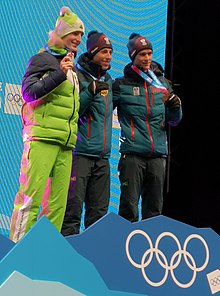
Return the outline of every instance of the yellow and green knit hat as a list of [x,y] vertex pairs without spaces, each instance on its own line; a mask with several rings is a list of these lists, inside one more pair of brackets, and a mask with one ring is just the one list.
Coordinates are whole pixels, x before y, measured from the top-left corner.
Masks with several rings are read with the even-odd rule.
[[60,10],[60,15],[57,20],[56,23],[54,31],[50,32],[50,34],[55,34],[59,37],[61,38],[73,32],[82,32],[80,33],[84,34],[84,25],[80,18],[67,7],[65,6],[63,6]]

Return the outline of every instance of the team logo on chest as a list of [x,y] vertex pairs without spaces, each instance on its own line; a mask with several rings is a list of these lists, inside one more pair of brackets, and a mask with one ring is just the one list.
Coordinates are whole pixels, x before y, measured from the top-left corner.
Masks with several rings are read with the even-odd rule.
[[135,96],[139,96],[140,95],[140,91],[139,87],[133,87],[133,95]]

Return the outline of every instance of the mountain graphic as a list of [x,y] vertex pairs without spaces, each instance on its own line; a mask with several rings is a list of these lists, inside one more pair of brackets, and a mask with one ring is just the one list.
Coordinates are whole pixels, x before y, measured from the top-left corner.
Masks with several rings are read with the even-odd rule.
[[[209,228],[201,229],[196,228],[161,215],[135,223],[131,223],[115,214],[110,213],[87,229],[82,234],[66,237],[66,239],[78,253],[92,262],[104,280],[109,289],[123,291],[140,293],[144,295],[148,294],[152,296],[162,295],[185,296],[190,296],[194,295],[205,296],[211,295],[210,286],[206,275],[220,267],[220,239],[219,235]],[[130,255],[137,266],[131,264],[126,253],[126,241],[128,237],[132,232],[137,232],[130,241],[129,248]],[[151,262],[150,264],[150,255],[154,255]],[[144,260],[141,268],[141,260]],[[159,242],[156,249],[156,242]],[[164,278],[163,284],[160,284]],[[186,248],[184,252],[184,244]],[[151,248],[149,248],[151,242]]]
[[86,230],[81,234],[64,238],[49,221],[46,217],[41,218],[23,238],[19,243],[15,244],[4,236],[0,235],[0,296],[11,296],[9,287],[14,287],[15,291],[30,287],[29,294],[35,296],[32,291],[35,284],[44,282],[45,286],[45,296],[56,296],[46,291],[51,283],[51,291],[59,283],[59,289],[65,289],[70,293],[76,293],[90,296],[105,296],[109,295],[124,296],[150,295],[155,296],[167,295],[172,296],[190,296],[194,295],[207,296],[220,292],[220,287],[214,287],[215,279],[220,277],[220,237],[210,228],[200,229],[191,226],[163,216],[159,216],[138,222],[132,223],[113,213],[109,213]]
[[[69,296],[84,296],[84,294],[82,294],[60,283],[51,282],[45,281],[32,280],[25,276],[17,272],[13,272],[12,274],[2,286],[0,290],[0,296],[12,296],[16,295],[28,296],[32,295],[33,296],[43,295],[52,296],[62,296],[60,295]],[[15,293],[16,290],[16,294]]]
[[0,235],[0,262],[4,257],[14,246],[16,244],[1,234]]
[[[84,295],[93,296],[106,296],[110,295],[125,296],[141,296],[135,292],[127,293],[127,291],[119,291],[109,290],[98,272],[92,263],[77,252],[57,230],[46,217],[42,217],[22,239],[19,243],[15,244],[9,251],[5,257],[0,261],[0,286],[1,284],[0,294],[5,290],[5,286],[11,275],[13,280],[13,274],[15,271],[23,275],[32,280],[52,282],[58,282]],[[0,236],[0,246],[2,240],[6,241]],[[44,295],[51,296],[54,294],[41,294]],[[30,289],[30,294],[33,294]],[[2,294],[5,296],[8,294]]]
[[[40,296],[38,295],[47,296],[87,296],[84,294],[82,294],[73,289],[70,288],[58,282],[51,282],[43,280],[32,280],[25,276],[15,271],[12,274],[0,288],[0,296],[14,296],[15,294],[25,296]],[[127,293],[115,291],[109,291],[101,295],[106,296],[104,295],[117,296],[140,296],[140,294]]]

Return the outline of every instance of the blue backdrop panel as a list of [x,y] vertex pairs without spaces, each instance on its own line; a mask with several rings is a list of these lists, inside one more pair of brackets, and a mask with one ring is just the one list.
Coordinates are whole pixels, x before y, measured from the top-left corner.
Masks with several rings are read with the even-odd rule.
[[[19,172],[20,162],[23,145],[21,137],[21,132],[22,126],[20,116],[20,109],[23,101],[20,92],[21,80],[23,75],[28,61],[31,56],[39,51],[48,39],[48,32],[53,29],[61,7],[65,5],[70,7],[72,11],[76,12],[83,21],[85,25],[86,33],[79,48],[78,56],[85,51],[86,45],[86,37],[89,31],[95,29],[102,31],[108,35],[114,46],[112,65],[110,72],[113,78],[117,77],[122,75],[124,66],[130,61],[128,57],[126,45],[130,34],[136,32],[144,35],[153,43],[154,51],[154,59],[164,65],[167,15],[167,0],[157,0],[135,1],[124,0],[116,1],[110,0],[106,1],[92,0],[73,1],[51,0],[0,0],[0,10],[2,14],[0,22],[0,49],[1,53],[0,60],[1,69],[0,82],[0,96],[1,140],[0,149],[1,161],[0,178],[1,182],[0,195],[0,234],[8,235],[11,214],[13,207],[13,201],[19,185]],[[117,171],[117,166],[119,154],[118,149],[119,142],[118,141],[119,131],[116,117],[114,115],[113,128],[111,167],[111,197],[109,211],[117,214],[119,194],[119,185]]]

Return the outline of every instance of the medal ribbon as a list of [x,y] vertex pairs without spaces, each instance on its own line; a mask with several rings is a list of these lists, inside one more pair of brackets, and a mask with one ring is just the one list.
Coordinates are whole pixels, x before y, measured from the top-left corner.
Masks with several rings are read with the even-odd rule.
[[[89,75],[91,77],[92,77],[93,80],[97,80],[99,79],[95,77],[82,67],[81,67],[79,63],[76,63],[76,68],[77,68],[82,71]],[[102,78],[101,76],[99,80],[104,82],[105,78],[103,75]]]
[[144,72],[139,69],[139,68],[134,65],[131,66],[131,67],[133,71],[137,73],[139,75],[146,81],[150,84],[157,88],[159,88],[162,92],[167,93],[168,91],[165,86],[163,86],[159,79],[157,77],[152,70],[149,69],[148,71],[148,75]]

